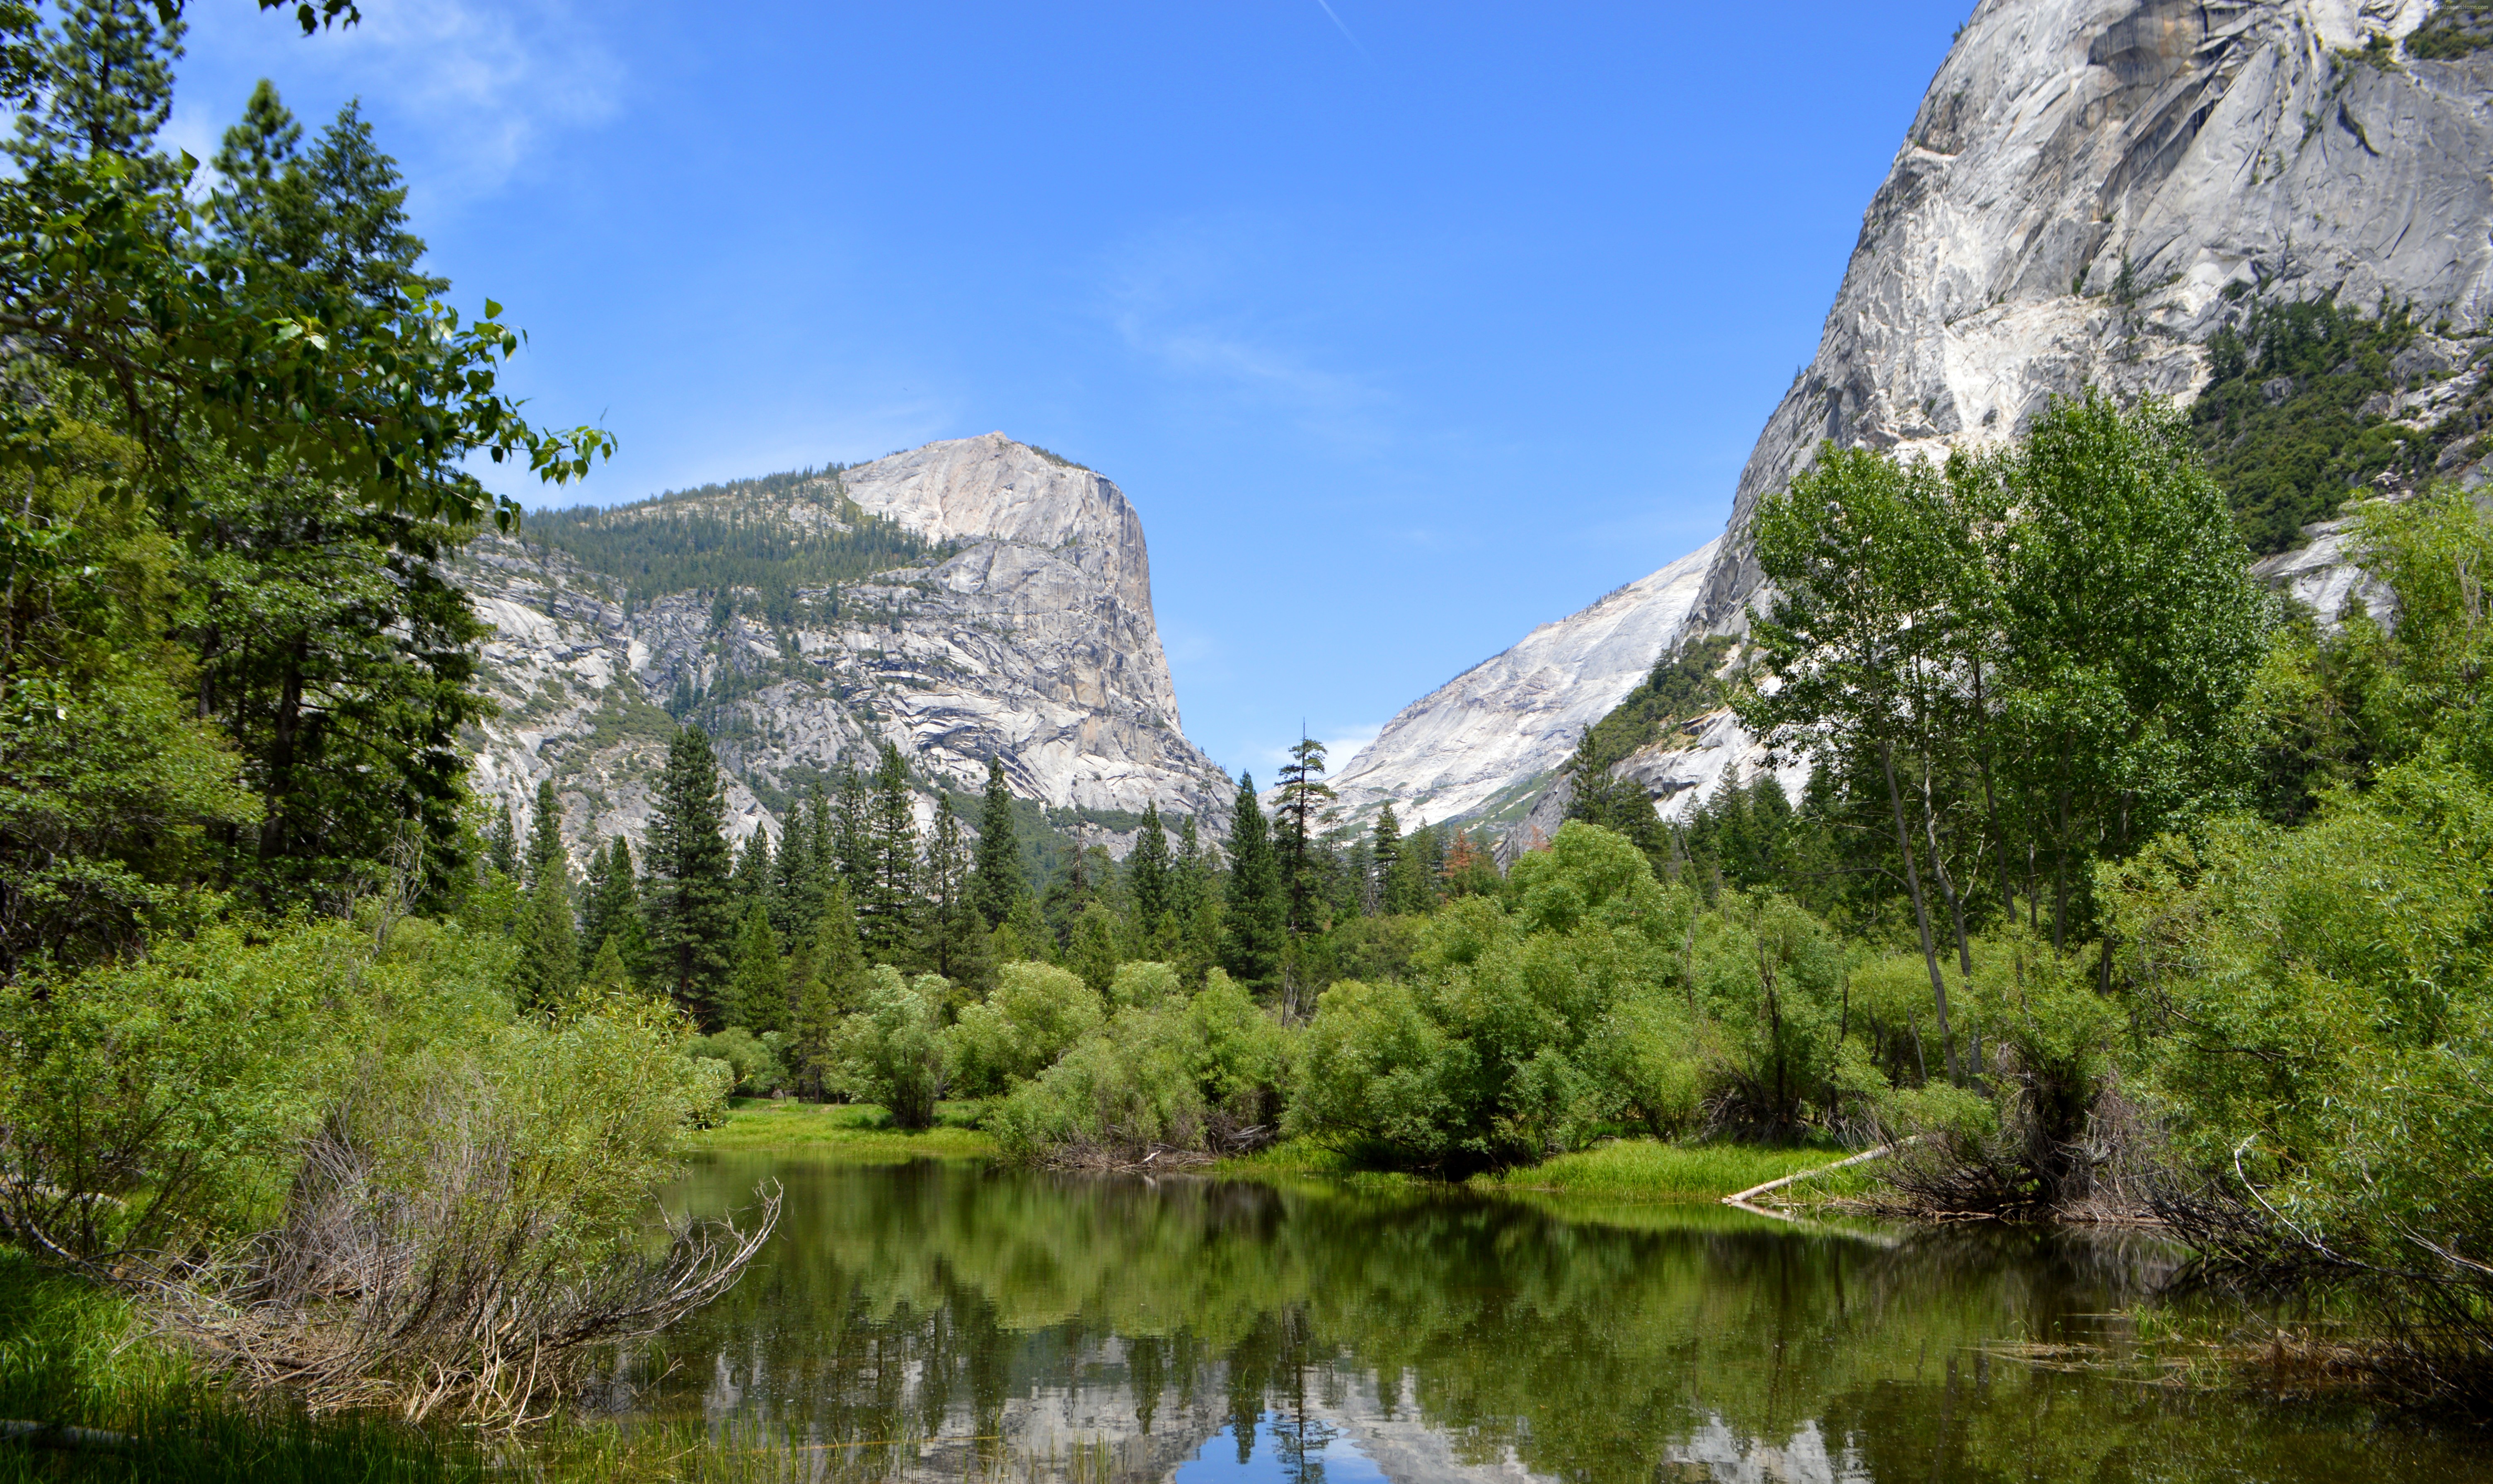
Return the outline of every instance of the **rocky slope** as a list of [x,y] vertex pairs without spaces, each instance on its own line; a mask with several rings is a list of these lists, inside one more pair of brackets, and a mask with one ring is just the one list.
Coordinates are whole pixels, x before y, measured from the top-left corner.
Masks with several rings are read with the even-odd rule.
[[1616,590],[1577,614],[1538,627],[1513,648],[1474,667],[1403,710],[1332,779],[1349,820],[1363,819],[1381,802],[1392,798],[1406,828],[1449,819],[1496,818],[1529,804],[1550,772],[1573,752],[1584,728],[1621,702],[1683,630],[1716,555],[1714,542],[1649,576]]
[[861,515],[885,518],[934,547],[924,558],[852,581],[799,588],[775,622],[760,591],[685,591],[630,600],[627,583],[538,539],[488,537],[469,550],[462,577],[496,634],[485,648],[489,684],[504,710],[476,737],[475,790],[527,821],[537,782],[552,777],[563,802],[565,837],[578,850],[614,833],[641,842],[675,703],[712,732],[729,782],[734,833],[747,835],[844,761],[869,767],[882,741],[897,742],[924,778],[966,791],[981,786],[989,756],[1003,756],[1016,793],[1068,810],[1193,810],[1223,784],[1218,769],[1186,738],[1153,614],[1148,559],[1140,518],[1113,481],[999,435],[940,442],[804,483],[736,486],[620,508],[598,519],[617,523],[713,519],[791,532],[847,530]]
[[[1817,352],[1772,413],[1735,488],[1732,514],[1683,621],[1644,625],[1664,650],[1687,634],[1742,632],[1760,582],[1745,532],[1753,509],[1812,462],[1823,441],[1919,452],[2005,440],[2053,398],[2088,384],[2188,401],[2208,382],[2208,341],[2257,300],[2406,301],[2434,332],[2398,359],[2399,389],[2368,411],[2422,432],[2486,391],[2493,279],[2493,49],[2451,61],[2410,56],[2404,44],[2431,15],[2424,0],[1983,0],[1960,33],[1869,209]],[[1718,716],[1692,747],[1664,744],[1625,763],[1675,810],[1692,806],[1735,761],[1750,774],[1763,761],[1751,742]],[[2310,528],[2308,547],[2263,562],[2264,573],[2331,616],[2362,580],[2342,562],[2342,522]],[[1409,788],[1419,774],[1390,760],[1393,728],[1345,770]],[[2482,445],[2463,436],[2442,447],[2439,473],[2480,483]],[[1531,714],[1569,709],[1566,655],[1548,655]],[[1483,801],[1529,788],[1522,760],[1470,784]],[[1453,685],[1396,718],[1404,734],[1425,736]],[[1494,737],[1502,717],[1475,705],[1462,725]],[[1547,825],[1560,813],[1546,800],[1522,821]]]

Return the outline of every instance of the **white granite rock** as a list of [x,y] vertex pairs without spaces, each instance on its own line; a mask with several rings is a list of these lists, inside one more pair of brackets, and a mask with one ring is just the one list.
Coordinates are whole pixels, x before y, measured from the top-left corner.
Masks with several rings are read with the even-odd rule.
[[[845,471],[841,481],[859,507],[948,548],[932,559],[840,587],[838,620],[801,620],[782,636],[744,612],[718,625],[707,593],[674,592],[627,613],[614,581],[542,546],[489,535],[468,551],[461,574],[496,634],[485,647],[487,684],[505,709],[477,738],[472,787],[528,820],[538,780],[553,777],[563,801],[565,836],[577,850],[617,833],[641,845],[671,723],[661,708],[680,681],[701,691],[736,677],[758,687],[728,705],[714,742],[726,772],[733,833],[779,826],[763,796],[792,794],[843,760],[869,767],[882,741],[896,742],[921,771],[972,791],[982,785],[988,757],[1002,755],[1016,793],[1054,806],[1187,812],[1223,794],[1220,771],[1185,737],[1154,617],[1141,520],[1113,481],[994,434],[936,443]],[[817,530],[837,520],[828,484],[765,498],[748,487],[627,512],[623,518],[660,519],[692,509]]]

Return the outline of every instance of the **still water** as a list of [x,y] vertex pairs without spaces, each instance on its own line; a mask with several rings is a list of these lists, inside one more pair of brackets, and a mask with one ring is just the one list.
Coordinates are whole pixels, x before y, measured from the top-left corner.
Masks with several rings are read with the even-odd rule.
[[839,1479],[1432,1480],[1966,1480],[2493,1481],[2483,1436],[2429,1433],[2340,1406],[2292,1405],[2156,1384],[2148,1368],[2075,1371],[2033,1365],[2038,1347],[2086,1346],[2130,1355],[2135,1327],[2118,1313],[2171,1271],[2172,1255],[2151,1240],[1956,1230],[1846,1230],[1784,1224],[1713,1206],[1604,1207],[1212,1181],[1053,1176],[930,1163],[874,1168],[726,1157],[696,1168],[681,1195],[696,1211],[747,1204],[760,1178],[785,1184],[781,1230],[738,1289],[672,1337],[635,1395],[657,1417],[703,1418],[721,1436],[784,1441],[805,1473]]

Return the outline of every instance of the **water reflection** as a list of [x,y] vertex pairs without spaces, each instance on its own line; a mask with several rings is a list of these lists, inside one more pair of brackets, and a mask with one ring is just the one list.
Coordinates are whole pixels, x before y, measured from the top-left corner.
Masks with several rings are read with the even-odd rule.
[[1092,1180],[931,1164],[861,1169],[736,1159],[704,1166],[686,1188],[696,1208],[737,1205],[765,1173],[786,1183],[784,1227],[757,1271],[642,1372],[637,1405],[786,1441],[813,1473],[855,1478],[1721,1480],[2091,1479],[2493,1479],[2468,1443],[2333,1410],[2291,1408],[1997,1361],[2000,1342],[2124,1346],[2120,1309],[2157,1280],[2172,1257],[2150,1241],[1958,1231],[1878,1236],[1785,1226],[1708,1206],[1575,1210],[1512,1202],[1184,1180]]

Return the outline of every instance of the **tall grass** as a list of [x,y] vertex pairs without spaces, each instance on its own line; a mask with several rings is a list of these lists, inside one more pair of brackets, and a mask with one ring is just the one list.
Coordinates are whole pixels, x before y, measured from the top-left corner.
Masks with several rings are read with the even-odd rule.
[[483,1460],[453,1439],[372,1416],[309,1416],[294,1408],[255,1403],[203,1380],[186,1361],[143,1333],[128,1302],[77,1279],[44,1271],[21,1252],[0,1246],[0,1418],[102,1430],[118,1436],[118,1445],[66,1450],[0,1440],[0,1484],[27,1481],[190,1481],[194,1484],[461,1484],[485,1478]]
[[816,1155],[858,1164],[896,1164],[923,1158],[980,1159],[993,1156],[997,1147],[990,1136],[969,1126],[977,1109],[976,1103],[939,1103],[935,1126],[918,1132],[892,1128],[885,1109],[868,1104],[816,1105],[798,1102],[738,1099],[722,1125],[686,1136],[685,1148],[697,1152],[723,1153],[762,1152]]

